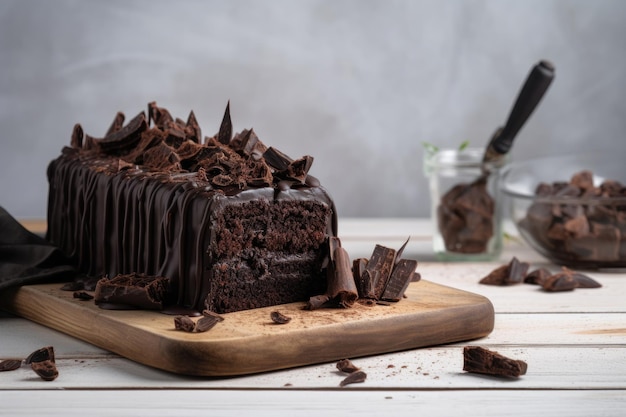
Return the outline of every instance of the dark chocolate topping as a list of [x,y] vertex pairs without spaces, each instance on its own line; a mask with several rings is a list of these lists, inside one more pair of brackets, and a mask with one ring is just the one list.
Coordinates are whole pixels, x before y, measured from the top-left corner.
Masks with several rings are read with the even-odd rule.
[[[230,113],[228,103],[218,134],[201,144],[201,129],[192,110],[185,124],[179,118],[175,121],[168,111],[151,101],[148,106],[148,120],[143,111],[123,127],[124,113],[118,112],[105,137],[100,139],[89,137],[89,141],[83,141],[83,132],[80,125],[75,125],[72,136],[72,148],[82,149],[80,159],[93,161],[110,157],[128,164],[133,165],[145,172],[183,174],[202,171],[200,176],[181,176],[176,180],[209,183],[201,184],[204,188],[222,190],[227,196],[251,188],[273,187],[284,191],[287,187],[319,187],[319,181],[307,175],[314,157],[304,156],[295,160],[272,147],[268,148],[262,143],[252,129],[242,131],[233,137]],[[118,173],[120,164],[109,161],[101,166],[103,172]]]

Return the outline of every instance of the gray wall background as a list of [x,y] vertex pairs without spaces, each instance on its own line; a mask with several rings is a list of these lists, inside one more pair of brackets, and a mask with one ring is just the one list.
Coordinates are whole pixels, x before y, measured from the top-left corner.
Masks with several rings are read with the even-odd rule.
[[253,127],[263,141],[294,157],[309,154],[316,157],[311,173],[319,178],[335,198],[341,216],[428,216],[429,200],[421,163],[423,142],[455,147],[464,140],[483,147],[496,127],[504,122],[514,99],[531,66],[541,58],[553,61],[558,74],[546,97],[518,137],[511,156],[516,160],[590,149],[624,149],[626,122],[626,50],[626,0],[513,0],[279,1],[72,1],[0,0],[0,204],[17,217],[45,217],[47,194],[46,166],[69,141],[73,123],[80,122],[88,135],[102,136],[118,109],[133,117],[153,99],[184,119],[193,108],[206,135],[217,132],[226,102],[230,100],[235,130]]

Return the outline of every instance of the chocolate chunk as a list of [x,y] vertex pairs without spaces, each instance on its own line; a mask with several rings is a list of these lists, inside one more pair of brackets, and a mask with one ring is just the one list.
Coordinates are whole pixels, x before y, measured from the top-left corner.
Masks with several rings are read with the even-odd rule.
[[267,148],[260,140],[252,128],[245,135],[242,139],[241,146],[241,150],[244,155],[250,156],[255,160],[260,160],[267,149]]
[[162,277],[146,276],[148,275],[132,273],[133,274],[121,274],[111,279],[105,278],[100,279],[97,283],[95,291],[95,301],[97,305],[106,304],[125,306],[132,308],[154,309],[161,310],[168,295],[170,286],[169,279]]
[[412,280],[414,273],[418,263],[416,260],[400,259],[395,265],[382,295],[380,299],[385,301],[396,302],[402,298],[409,284]]
[[46,361],[34,362],[31,363],[31,367],[35,373],[40,376],[40,378],[46,381],[51,381],[57,378],[59,374],[54,361],[50,360],[44,360]]
[[365,381],[367,376],[365,372],[359,370],[351,373],[343,380],[340,382],[340,386],[343,387],[350,384],[355,383],[361,383]]
[[78,300],[86,301],[94,299],[94,296],[84,291],[77,291],[73,293],[73,298],[80,299]]
[[478,181],[469,184],[465,183],[456,185],[443,195],[439,206],[437,210],[438,226],[447,251],[451,252],[472,254],[485,252],[489,241],[493,235],[493,221],[495,206],[493,199],[486,190],[486,181]]
[[151,123],[163,130],[167,128],[171,128],[174,124],[174,119],[171,115],[167,109],[157,106],[155,101],[148,104],[148,123]]
[[15,370],[21,367],[22,362],[21,360],[13,359],[8,359],[0,361],[0,372],[11,371]]
[[373,298],[377,300],[380,299],[389,279],[390,275],[395,264],[396,252],[394,249],[389,248],[376,244],[372,255],[367,264],[365,272],[371,282],[372,294],[363,294],[363,298]]
[[578,272],[572,271],[572,276],[576,282],[578,288],[600,288],[602,285],[598,282],[592,278],[584,274]]
[[220,127],[217,137],[219,143],[226,145],[231,141],[233,128],[230,113],[230,101],[228,101],[222,121]]
[[313,156],[305,156],[301,158],[293,161],[292,161],[287,168],[285,174],[284,174],[287,178],[292,179],[304,184],[306,178],[309,170],[312,165],[313,161]]
[[213,328],[219,322],[223,321],[223,318],[217,315],[204,315],[195,323],[195,332],[205,332]]
[[336,363],[336,366],[339,371],[347,373],[352,373],[360,370],[360,368],[356,366],[348,359],[342,359]]
[[[624,188],[618,181],[606,180],[599,187],[593,186],[593,174],[586,170],[575,173],[568,182],[555,182],[537,189],[535,194],[541,198],[530,206],[524,219],[518,225],[544,248],[548,255],[552,258],[569,265],[586,265],[595,267],[608,266],[620,266],[626,255],[626,239],[622,239],[626,232],[626,206],[613,204],[609,198],[613,196],[620,196]],[[556,197],[553,203],[549,202],[550,197]],[[541,217],[536,214],[542,212]]]
[[525,262],[521,262],[515,257],[513,257],[509,264],[501,266],[495,269],[479,281],[481,284],[490,285],[512,285],[521,283],[523,281],[530,264]]
[[291,321],[291,317],[289,317],[277,311],[273,311],[272,313],[271,311],[270,317],[273,322],[277,324],[286,324],[290,322]]
[[484,374],[496,376],[509,377],[516,378],[526,373],[527,369],[527,365],[524,361],[511,359],[504,356],[496,352],[477,346],[466,346],[463,351],[464,357],[464,361],[463,370],[468,372]]
[[330,298],[328,295],[324,294],[323,295],[319,295],[310,297],[305,307],[303,308],[306,310],[315,310],[321,308],[327,303],[329,302]]
[[548,269],[544,268],[539,268],[534,270],[527,274],[524,279],[524,283],[532,284],[541,286],[550,275],[552,275]]
[[177,330],[181,330],[187,332],[193,332],[195,328],[195,323],[192,319],[187,316],[176,316],[175,318],[174,316],[174,321],[175,329]]
[[49,360],[53,362],[55,361],[54,349],[52,346],[49,346],[38,349],[30,354],[25,360],[25,364],[28,364],[36,362],[48,361]]
[[545,291],[551,292],[568,291],[574,290],[578,285],[570,271],[564,271],[550,276],[543,282],[542,287]]
[[268,165],[276,170],[280,172],[285,171],[288,169],[293,160],[289,157],[280,151],[270,146],[263,154],[263,158]]

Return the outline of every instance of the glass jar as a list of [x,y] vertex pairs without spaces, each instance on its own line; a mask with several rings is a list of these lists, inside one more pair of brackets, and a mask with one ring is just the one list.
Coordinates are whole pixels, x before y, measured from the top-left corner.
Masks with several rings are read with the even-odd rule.
[[462,150],[449,149],[435,150],[426,150],[424,156],[424,171],[429,181],[431,205],[431,217],[433,224],[433,248],[438,259],[446,261],[485,261],[498,259],[502,248],[502,197],[499,190],[499,183],[506,160],[498,164],[492,163],[483,163],[484,149],[474,148],[467,148]]

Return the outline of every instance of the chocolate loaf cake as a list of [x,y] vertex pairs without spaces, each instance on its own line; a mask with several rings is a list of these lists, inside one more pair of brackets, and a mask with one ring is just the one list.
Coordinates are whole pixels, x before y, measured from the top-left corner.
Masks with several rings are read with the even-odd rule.
[[143,111],[124,126],[124,114],[118,113],[105,136],[98,139],[85,134],[78,123],[74,128],[70,144],[49,166],[48,239],[73,258],[81,271],[92,277],[134,273],[165,277],[170,280],[169,303],[186,308],[224,313],[303,300],[325,288],[325,275],[322,270],[327,254],[327,237],[336,235],[336,211],[331,197],[315,178],[307,173],[314,158],[307,156],[293,160],[277,150],[262,143],[252,129],[233,134],[228,105],[217,135],[203,139],[193,111],[186,121],[172,117],[167,110],[150,102],[147,115]]

